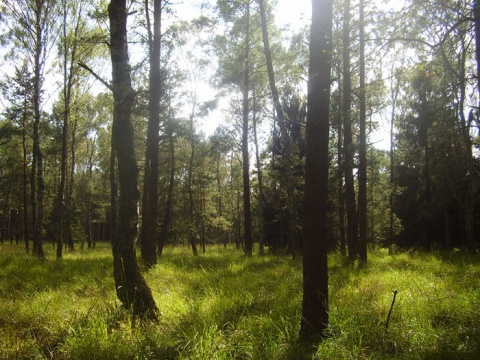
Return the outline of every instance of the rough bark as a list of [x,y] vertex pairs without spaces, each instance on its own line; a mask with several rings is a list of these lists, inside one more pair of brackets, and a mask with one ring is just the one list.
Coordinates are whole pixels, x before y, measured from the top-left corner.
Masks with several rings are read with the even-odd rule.
[[306,131],[307,135],[305,174],[305,219],[304,242],[303,277],[303,292],[302,315],[300,337],[305,340],[315,337],[323,338],[328,325],[328,271],[327,262],[328,212],[329,126],[330,78],[331,67],[333,0],[312,0],[312,18],[310,48],[310,62],[308,84],[308,107]]
[[[127,28],[127,15],[126,0],[112,0],[108,8],[110,24],[110,45],[112,65],[112,84],[114,103],[114,110],[112,136],[112,148],[117,159],[119,196],[118,203],[118,229],[113,237],[113,244],[114,276],[117,295],[124,307],[132,312],[134,317],[156,319],[158,311],[151,292],[140,271],[137,263],[134,244],[137,233],[137,223],[138,219],[137,206],[139,198],[138,183],[138,169],[134,149],[134,139],[131,118],[132,110],[135,94],[131,86],[130,69],[128,61]],[[112,208],[116,207],[112,203]]]

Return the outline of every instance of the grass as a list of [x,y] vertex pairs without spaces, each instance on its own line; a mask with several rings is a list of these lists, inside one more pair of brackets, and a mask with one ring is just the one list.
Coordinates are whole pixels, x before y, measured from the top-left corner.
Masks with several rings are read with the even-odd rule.
[[[61,261],[54,260],[54,250],[46,247],[48,260],[42,261],[23,254],[23,247],[7,244],[0,247],[0,359],[287,359],[480,359],[480,258],[459,252],[449,253],[403,253],[390,256],[383,250],[370,254],[368,267],[353,270],[336,255],[330,256],[330,336],[320,344],[304,345],[297,342],[300,321],[301,301],[301,259],[269,255],[246,258],[237,250],[211,246],[206,254],[194,258],[188,248],[166,249],[157,266],[145,274],[162,314],[159,323],[134,325],[129,315],[120,309],[114,293],[111,252],[106,243],[97,249],[66,254]],[[398,291],[387,331],[386,321],[394,290]]]

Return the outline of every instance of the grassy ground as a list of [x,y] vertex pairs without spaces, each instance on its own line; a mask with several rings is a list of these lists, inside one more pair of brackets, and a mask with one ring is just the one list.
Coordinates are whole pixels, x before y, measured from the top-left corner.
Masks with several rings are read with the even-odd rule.
[[[111,253],[108,245],[67,255],[60,261],[54,260],[54,250],[47,249],[48,261],[41,261],[25,255],[22,246],[0,245],[0,358],[9,359],[310,359],[480,359],[480,258],[456,252],[445,254],[399,254],[390,256],[382,250],[371,254],[367,268],[352,270],[335,255],[330,256],[330,337],[320,344],[307,346],[297,343],[301,304],[301,260],[282,256],[255,256],[247,259],[238,250],[215,247],[207,248],[207,254],[194,258],[187,248],[166,249],[158,265],[145,274],[162,314],[158,324],[132,324],[131,318],[119,308],[114,295]],[[387,331],[386,322],[394,290],[398,291]]]

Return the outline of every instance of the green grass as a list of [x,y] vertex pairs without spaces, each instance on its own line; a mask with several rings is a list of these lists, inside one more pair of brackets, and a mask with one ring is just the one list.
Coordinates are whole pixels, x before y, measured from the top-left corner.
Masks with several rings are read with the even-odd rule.
[[[306,345],[298,343],[301,305],[301,259],[269,255],[246,258],[237,250],[214,246],[207,248],[206,254],[194,258],[188,248],[167,248],[157,266],[145,274],[161,312],[160,322],[147,324],[133,324],[129,314],[121,310],[114,293],[111,252],[105,244],[96,249],[66,254],[61,261],[54,260],[54,250],[46,246],[48,260],[44,261],[25,255],[21,246],[7,244],[0,247],[0,359],[285,359],[480,359],[480,258],[458,252],[422,254],[413,252],[389,256],[384,250],[371,254],[367,268],[353,270],[336,255],[330,256],[330,336],[320,344]],[[394,290],[398,291],[387,331],[385,325]]]

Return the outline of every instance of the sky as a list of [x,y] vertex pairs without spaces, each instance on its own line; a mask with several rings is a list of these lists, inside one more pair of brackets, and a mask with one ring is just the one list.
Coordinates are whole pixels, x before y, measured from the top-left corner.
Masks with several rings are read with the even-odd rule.
[[[310,24],[311,4],[311,0],[277,0],[277,5],[274,12],[276,25],[280,28],[287,26],[293,31],[297,31],[305,26]],[[195,18],[202,14],[202,10],[200,10],[200,5],[206,0],[183,0],[176,3],[172,3],[172,8],[178,17],[187,20]],[[206,118],[197,122],[202,130],[207,136],[212,134],[217,126],[225,122],[226,115],[221,108],[223,102],[223,106],[228,106],[228,100],[220,101],[220,108],[213,112]],[[204,101],[209,100],[215,96],[214,90],[207,84],[199,85],[201,95],[199,101]],[[215,0],[208,0],[212,3],[215,3]]]

